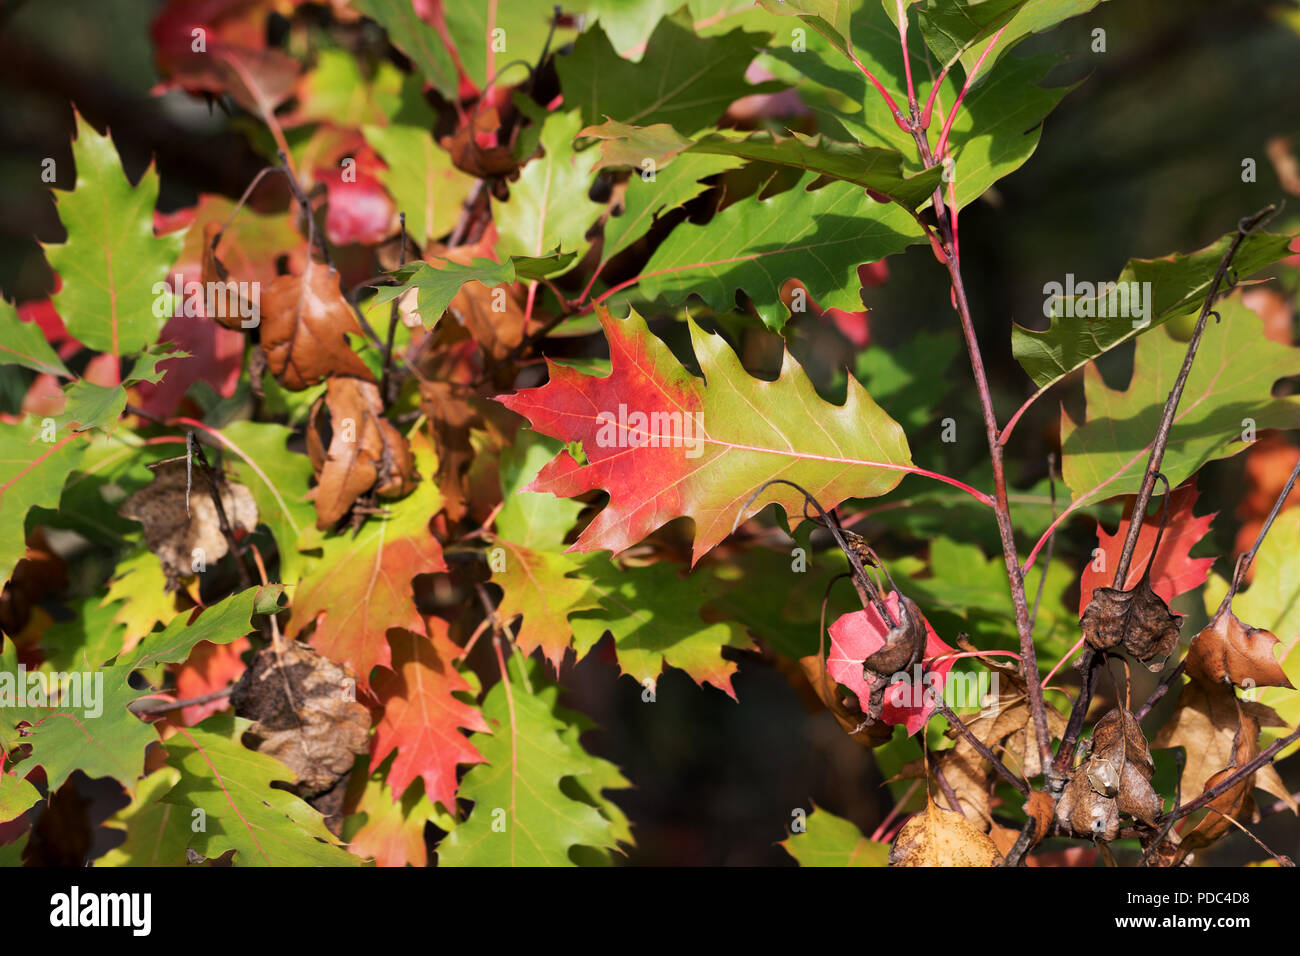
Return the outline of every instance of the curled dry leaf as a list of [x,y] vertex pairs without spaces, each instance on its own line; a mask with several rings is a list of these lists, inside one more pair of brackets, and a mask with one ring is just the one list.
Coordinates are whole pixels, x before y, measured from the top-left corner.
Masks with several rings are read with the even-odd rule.
[[[1273,709],[1258,702],[1239,700],[1231,686],[1193,680],[1184,685],[1174,712],[1158,733],[1153,745],[1157,749],[1184,747],[1186,758],[1181,780],[1181,800],[1187,803],[1208,788],[1208,780],[1222,769],[1231,765],[1239,742],[1239,730],[1248,717],[1255,728],[1287,726]],[[1254,775],[1254,784],[1281,799],[1295,812],[1297,806],[1273,764],[1267,764]]]
[[381,498],[400,498],[410,492],[419,480],[409,445],[403,435],[383,417],[383,407],[378,388],[374,383],[341,376],[329,378],[326,394],[313,405],[307,437],[308,451],[318,482],[313,494],[317,513],[317,527],[323,530],[333,527],[359,497],[372,489]]
[[[915,604],[895,591],[886,596],[885,606],[898,624],[891,629],[873,604],[863,610],[843,615],[828,629],[833,641],[826,665],[831,677],[854,692],[869,721],[878,719],[888,724],[903,723],[912,735],[925,724],[934,708],[931,695],[942,693],[943,683],[954,662],[951,656],[921,670],[920,659],[942,658],[953,650],[937,636]],[[924,643],[917,649],[917,626],[922,629]],[[895,663],[901,665],[890,672],[884,669]],[[907,680],[890,683],[897,674]]]
[[1274,656],[1274,649],[1280,640],[1269,631],[1248,626],[1225,607],[1206,627],[1193,638],[1186,657],[1186,672],[1191,678],[1212,683],[1232,683],[1239,687],[1293,686]]
[[[152,483],[131,495],[121,506],[118,513],[123,517],[142,522],[146,544],[159,558],[167,578],[167,590],[177,590],[179,578],[192,576],[200,559],[205,564],[217,561],[228,552],[228,544],[206,481],[196,469],[188,476],[186,460],[182,458],[153,465],[154,477]],[[253,531],[258,523],[258,511],[252,495],[244,486],[217,476],[222,504],[232,530]]]
[[205,293],[220,297],[223,307],[209,310],[205,308],[205,314],[224,327],[236,331],[248,331],[243,323],[250,320],[243,317],[254,314],[240,295],[239,283],[231,280],[229,271],[219,257],[216,250],[222,236],[222,223],[210,219],[204,226],[201,266],[201,277]]
[[[1210,845],[1232,828],[1231,820],[1249,818],[1254,808],[1253,793],[1255,775],[1251,774],[1238,781],[1208,804],[1204,817],[1189,831],[1183,832],[1178,855],[1179,862],[1193,850]],[[1244,766],[1259,754],[1258,738],[1260,729],[1257,717],[1241,712],[1237,731],[1233,739],[1231,759],[1228,766],[1207,778],[1204,789],[1211,789],[1229,777],[1237,767]]]
[[991,867],[1002,858],[993,841],[980,829],[958,813],[941,809],[930,799],[924,811],[913,816],[901,829],[890,852],[889,861],[891,865],[907,867],[934,866]]
[[[851,696],[841,699],[836,682],[829,673],[823,671],[820,655],[810,655],[799,659],[798,668],[818,700],[830,710],[841,727],[851,738],[869,749],[889,742],[893,735],[893,725],[880,721],[868,722],[858,706],[857,698]],[[778,667],[786,659],[778,657]]]
[[309,262],[300,276],[278,276],[262,294],[261,311],[261,344],[271,372],[284,387],[291,390],[302,390],[332,375],[348,376],[373,382],[373,374],[350,346],[346,336],[363,334],[355,315],[339,288],[338,276],[322,263]]
[[508,176],[516,171],[520,163],[509,145],[482,146],[479,142],[479,137],[494,137],[502,123],[495,106],[473,111],[470,122],[463,125],[452,135],[440,139],[440,145],[450,153],[454,165],[462,171],[480,179]]
[[1156,672],[1163,667],[1164,661],[1177,645],[1182,617],[1171,612],[1166,602],[1151,589],[1148,574],[1132,589],[1096,588],[1081,618],[1080,624],[1087,642],[1095,650],[1104,651],[1122,644],[1129,653]]
[[356,678],[342,667],[300,642],[282,641],[259,652],[232,691],[231,700],[237,714],[255,721],[245,734],[246,744],[281,761],[296,777],[295,790],[330,818],[340,813],[346,781],[358,754],[367,753],[371,720],[369,710],[355,699]]
[[1123,813],[1152,826],[1163,807],[1150,782],[1154,767],[1149,747],[1138,722],[1131,713],[1122,708],[1116,708],[1104,716],[1094,730],[1091,755],[1073,773],[1057,806],[1057,821],[1064,828],[1099,842],[1110,842],[1119,835],[1119,814]]

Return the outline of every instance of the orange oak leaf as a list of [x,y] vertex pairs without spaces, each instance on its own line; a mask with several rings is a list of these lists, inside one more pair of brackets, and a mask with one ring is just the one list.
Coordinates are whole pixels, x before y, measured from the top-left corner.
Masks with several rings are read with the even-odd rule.
[[[447,570],[441,547],[428,528],[430,518],[441,510],[442,498],[432,481],[424,481],[406,498],[388,507],[386,515],[370,515],[358,534],[340,534],[325,540],[318,569],[296,589],[288,630],[298,637],[312,623],[316,625],[309,641],[322,654],[355,670],[360,684],[367,687],[371,670],[377,665],[391,668],[391,652],[386,635],[389,627],[424,631],[424,620],[414,603],[413,576]],[[425,475],[436,472],[436,460],[429,437],[418,431],[410,439],[417,466]]]
[[456,671],[455,662],[464,651],[448,638],[446,621],[430,617],[429,637],[398,628],[389,632],[388,640],[392,651],[392,670],[380,670],[371,685],[384,707],[372,741],[371,771],[394,754],[387,781],[395,801],[417,777],[423,778],[426,794],[449,810],[455,810],[458,765],[482,763],[484,759],[460,728],[483,733],[490,732],[480,710],[452,696],[457,692],[470,691],[472,686]]
[[1244,688],[1272,686],[1291,688],[1291,683],[1273,652],[1280,640],[1269,631],[1248,626],[1225,606],[1191,642],[1186,659],[1186,671],[1189,677],[1213,683],[1228,682]]
[[296,391],[313,385],[332,375],[345,375],[373,382],[373,374],[348,343],[346,334],[363,335],[362,329],[339,287],[338,275],[321,263],[309,262],[300,276],[278,276],[263,293],[261,299],[261,346],[266,355],[269,369],[284,387]]
[[[1172,491],[1168,524],[1151,572],[1150,584],[1153,591],[1167,603],[1177,596],[1193,589],[1205,581],[1214,558],[1190,558],[1190,551],[1206,534],[1217,512],[1195,517],[1192,509],[1199,495],[1194,483],[1188,483]],[[1083,616],[1095,588],[1111,588],[1115,568],[1130,526],[1134,497],[1128,497],[1123,518],[1114,534],[1108,534],[1099,523],[1097,530],[1099,554],[1086,566],[1082,576],[1079,615]],[[1159,518],[1151,518],[1143,522],[1129,568],[1127,581],[1117,589],[1126,591],[1136,587],[1146,567],[1160,527]]]

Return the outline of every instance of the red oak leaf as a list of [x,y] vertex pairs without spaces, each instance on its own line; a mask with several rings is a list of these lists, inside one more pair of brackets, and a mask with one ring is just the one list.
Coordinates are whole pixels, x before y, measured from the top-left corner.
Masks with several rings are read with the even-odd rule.
[[363,146],[354,158],[355,165],[316,168],[315,179],[325,185],[328,195],[328,208],[325,222],[327,237],[333,245],[372,244],[380,242],[395,230],[396,209],[393,202],[374,173],[381,165],[372,150]]
[[[1217,512],[1198,517],[1193,514],[1193,507],[1199,495],[1193,481],[1175,489],[1170,498],[1168,524],[1151,573],[1151,587],[1167,604],[1175,597],[1195,588],[1205,581],[1214,558],[1189,558],[1190,551],[1204,536]],[[1129,496],[1123,517],[1114,535],[1110,535],[1098,524],[1098,544],[1101,554],[1088,563],[1082,575],[1079,613],[1081,618],[1096,587],[1111,587],[1115,568],[1130,526],[1134,498]],[[1132,558],[1127,580],[1120,589],[1127,590],[1136,586],[1146,568],[1160,525],[1159,513],[1143,522]]]
[[[183,664],[168,666],[176,674],[176,690],[174,696],[178,699],[191,699],[206,695],[229,685],[244,673],[246,667],[240,656],[252,646],[245,636],[229,644],[215,644],[205,641],[199,642]],[[192,727],[214,713],[228,709],[229,698],[220,698],[206,703],[186,706],[180,711],[180,723]]]
[[485,760],[459,728],[485,733],[490,730],[478,709],[453,697],[453,693],[471,690],[471,686],[456,670],[454,664],[464,651],[447,637],[448,624],[440,619],[430,618],[430,638],[399,628],[388,632],[392,655],[392,670],[379,670],[371,685],[384,707],[372,743],[371,771],[396,752],[386,781],[395,801],[417,777],[423,777],[426,795],[450,810],[455,808],[458,765],[480,763]]
[[775,382],[751,378],[725,340],[687,322],[703,379],[689,373],[635,312],[622,321],[597,308],[610,347],[611,373],[601,378],[549,362],[549,384],[497,399],[528,418],[535,430],[567,442],[581,441],[586,465],[565,450],[545,466],[527,489],[571,498],[597,488],[608,491],[610,500],[569,550],[622,552],[677,516],[691,517],[695,523],[693,563],[731,532],[736,523],[775,501],[796,524],[803,512],[804,496],[787,486],[771,486],[741,514],[741,506],[767,480],[777,475],[809,489],[827,509],[850,497],[874,497],[893,489],[912,464],[903,429],[885,414],[857,381],[850,376],[846,404],[837,407],[819,398],[809,378],[788,353]]
[[[952,654],[955,650],[940,639],[927,620],[923,619],[927,638],[924,658],[919,671],[904,675],[908,680],[894,683],[885,691],[881,720],[889,724],[904,724],[910,737],[923,727],[934,709],[932,695],[941,695],[947,675],[956,661],[950,657],[931,663],[936,659]],[[863,662],[883,646],[889,627],[875,607],[843,615],[828,628],[832,638],[831,651],[827,661],[827,671],[833,679],[853,692],[864,705],[872,691],[863,673]],[[886,606],[895,619],[899,619],[899,600],[896,592],[887,595]]]

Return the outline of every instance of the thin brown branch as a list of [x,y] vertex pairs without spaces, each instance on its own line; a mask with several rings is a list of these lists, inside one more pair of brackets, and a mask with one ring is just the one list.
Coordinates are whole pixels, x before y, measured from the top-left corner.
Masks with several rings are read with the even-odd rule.
[[1271,205],[1238,222],[1236,234],[1221,260],[1205,299],[1178,376],[1167,398],[1152,446],[1142,484],[1133,508],[1133,515],[1115,571],[1113,587],[1123,588],[1131,561],[1167,446],[1175,415],[1209,317],[1213,312],[1212,307],[1234,256],[1246,238],[1275,214],[1278,207]]
[[1177,808],[1159,819],[1159,822],[1179,819],[1205,806],[1271,761],[1276,754],[1300,738],[1300,728],[1277,740],[1253,759],[1234,771],[1213,787],[1206,790],[1198,797],[1187,804]]
[[193,431],[187,431],[186,440],[189,453],[198,462],[217,514],[219,526],[227,542],[228,548],[237,569],[242,588],[246,589],[253,586],[253,580],[243,561],[222,501],[219,477],[208,461],[202,447]]
[[936,698],[935,709],[947,719],[950,725],[962,735],[980,755],[985,760],[989,762],[997,773],[1023,796],[1028,796],[1030,789],[1027,783],[1015,775],[967,726],[947,705],[941,698]]
[[127,709],[138,715],[150,715],[168,712],[189,706],[199,705],[226,698],[232,694],[234,684],[198,697],[179,700],[158,698],[142,698],[131,703]]

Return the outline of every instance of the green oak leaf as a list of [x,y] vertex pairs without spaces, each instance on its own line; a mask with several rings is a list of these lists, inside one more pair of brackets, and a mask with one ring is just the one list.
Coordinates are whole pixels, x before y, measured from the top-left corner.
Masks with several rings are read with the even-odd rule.
[[916,220],[894,203],[882,204],[868,197],[860,187],[836,181],[812,192],[806,190],[817,178],[809,173],[793,188],[768,198],[750,198],[727,207],[702,226],[683,224],[671,232],[645,266],[638,291],[650,300],[659,297],[676,306],[695,293],[716,311],[732,310],[737,290],[747,292],[765,325],[779,331],[790,313],[779,297],[782,287],[788,279],[799,279],[820,308],[862,309],[857,265],[881,259],[924,239]]
[[257,505],[259,521],[269,528],[279,548],[280,570],[279,579],[288,584],[296,584],[305,577],[316,560],[303,552],[321,547],[324,535],[315,527],[316,511],[308,498],[314,471],[307,456],[290,452],[287,443],[292,436],[292,430],[279,424],[244,421],[229,424],[214,436],[230,454],[225,463],[238,482],[248,489]]
[[[1194,252],[1151,259],[1130,259],[1115,281],[1116,291],[1098,290],[1094,296],[1077,296],[1065,305],[1060,297],[1054,299],[1050,327],[1043,332],[1012,325],[1012,350],[1019,362],[1041,391],[1115,346],[1199,306],[1207,294],[1222,257],[1236,236],[1235,231]],[[1256,232],[1244,238],[1233,261],[1240,276],[1248,276],[1288,255],[1290,237]],[[1140,283],[1144,314],[1137,317],[1131,305],[1126,309],[1123,304],[1130,299],[1131,283]],[[1067,309],[1075,314],[1067,318],[1063,314]],[[1105,316],[1095,315],[1103,309],[1109,314]]]
[[[44,766],[50,789],[55,791],[78,769],[90,777],[112,777],[133,793],[144,768],[145,749],[158,739],[155,729],[127,710],[129,704],[149,694],[131,687],[128,679],[134,671],[186,660],[199,640],[224,645],[251,632],[251,615],[274,612],[283,587],[274,585],[242,591],[205,610],[192,625],[187,625],[184,615],[176,617],[162,632],[146,636],[135,649],[111,665],[92,670],[90,693],[94,701],[82,696],[82,674],[70,689],[75,695],[70,703],[65,699],[52,706],[30,702],[17,705],[17,686],[5,688],[5,679],[13,669],[0,673],[0,693],[13,693],[14,706],[3,707],[0,740],[9,751],[21,743],[32,745],[32,754],[19,766]],[[20,736],[18,724],[28,725]],[[48,675],[48,666],[39,671]]]
[[855,184],[884,195],[913,209],[927,201],[939,184],[942,171],[938,166],[909,177],[902,174],[903,156],[896,150],[838,142],[819,134],[812,137],[795,131],[788,138],[765,131],[742,133],[732,131],[710,132],[693,139],[679,136],[666,124],[638,128],[611,120],[599,126],[588,127],[579,134],[602,140],[602,162],[597,166],[628,165],[644,167],[646,160],[661,166],[683,152],[727,156],[791,167]]
[[737,670],[735,662],[722,657],[721,648],[754,649],[743,625],[730,619],[705,625],[698,612],[702,603],[717,595],[722,589],[703,575],[681,575],[679,567],[665,560],[646,567],[622,568],[602,554],[589,556],[583,561],[582,580],[588,588],[588,596],[599,602],[596,609],[579,611],[570,618],[578,658],[582,658],[607,632],[612,634],[622,673],[653,689],[665,665],[680,668],[701,685],[707,682],[735,699],[732,678]]
[[0,823],[6,823],[20,816],[42,799],[39,791],[23,777],[13,773],[7,773],[0,769]]
[[127,389],[140,382],[158,383],[166,373],[156,368],[161,361],[188,357],[189,353],[172,350],[169,344],[151,346],[136,359],[131,370],[118,385],[102,386],[80,379],[64,387],[66,402],[64,412],[56,421],[79,432],[95,429],[105,432],[114,430],[127,404]]
[[509,199],[504,202],[492,199],[493,218],[499,233],[495,251],[501,256],[543,257],[554,251],[573,252],[586,245],[584,235],[605,208],[588,198],[597,157],[595,149],[575,152],[573,142],[583,124],[577,110],[566,113],[554,113],[545,121],[540,140],[544,155],[531,161],[523,167],[518,180],[511,185]]
[[804,821],[804,830],[789,837],[780,844],[802,867],[883,867],[889,865],[890,843],[869,840],[854,823],[813,805],[813,810]]
[[69,378],[73,376],[46,339],[41,327],[35,322],[26,322],[21,320],[14,305],[0,298],[0,364],[17,364],[40,373]]
[[590,126],[612,117],[630,125],[647,126],[665,122],[686,135],[716,122],[732,102],[741,97],[780,90],[779,83],[748,84],[744,73],[768,37],[738,29],[717,37],[701,37],[694,32],[688,14],[662,19],[649,39],[644,56],[636,63],[621,58],[599,24],[578,38],[570,54],[556,61],[567,108],[580,107],[582,125]]
[[374,304],[379,305],[397,298],[413,287],[417,289],[416,308],[427,329],[435,326],[465,283],[478,282],[490,288],[527,279],[538,279],[565,271],[576,260],[576,253],[557,253],[546,256],[512,256],[499,263],[484,258],[474,259],[467,265],[443,258],[437,267],[423,260],[399,268],[390,273],[397,285],[379,287]]
[[168,316],[158,306],[154,288],[178,256],[184,241],[184,231],[155,238],[153,230],[153,215],[158,193],[158,175],[152,164],[133,188],[123,171],[111,138],[99,135],[79,114],[73,152],[77,174],[75,191],[57,198],[58,212],[68,234],[66,243],[46,247],[47,258],[62,280],[62,289],[51,298],[70,335],[93,349],[118,357],[141,351],[155,341]]
[[0,422],[0,582],[8,581],[16,564],[26,553],[25,518],[32,507],[57,508],[62,489],[70,474],[77,466],[86,450],[86,440],[69,429],[58,429],[54,420],[28,417],[17,423]]
[[[286,767],[274,758],[241,746],[240,737],[252,722],[221,714],[204,722],[203,728],[182,728],[166,741],[169,766],[181,771],[179,782],[159,798],[175,812],[165,819],[165,827],[178,827],[188,834],[187,846],[211,859],[234,849],[233,866],[359,866],[361,861],[341,847],[326,828],[321,814],[298,796],[272,785],[286,777]],[[203,827],[194,826],[201,819]]]
[[[1232,456],[1249,446],[1242,436],[1252,430],[1300,426],[1300,397],[1271,398],[1271,389],[1278,379],[1296,374],[1300,364],[1300,350],[1269,341],[1263,334],[1262,321],[1235,296],[1220,303],[1221,322],[1209,320],[1174,419],[1161,469],[1174,488],[1209,461]],[[1084,368],[1087,420],[1078,424],[1064,411],[1061,419],[1062,473],[1075,505],[1139,491],[1151,446],[1166,399],[1184,360],[1186,346],[1163,329],[1138,339],[1131,383],[1126,390],[1110,390],[1093,363]]]
[[459,87],[459,79],[454,59],[436,29],[420,18],[410,0],[354,0],[354,8],[381,25],[388,34],[390,42],[405,54],[420,71],[428,82],[449,102],[457,102]]
[[421,248],[437,237],[446,235],[454,228],[464,202],[477,180],[455,168],[448,152],[437,145],[428,129],[405,125],[377,126],[362,126],[363,136],[385,161],[387,169],[379,173],[380,180],[400,211],[406,214],[406,230]]
[[[970,90],[949,132],[948,151],[954,162],[950,173],[956,205],[960,210],[983,194],[988,188],[1023,165],[1033,153],[1040,138],[1042,122],[1071,88],[1039,85],[1058,60],[1051,55],[984,64],[981,82]],[[919,173],[923,169],[912,135],[899,128],[889,107],[854,65],[827,56],[825,41],[810,36],[806,53],[777,48],[770,54],[809,80],[798,88],[812,101],[826,134],[875,146],[889,146],[903,154],[905,173]],[[870,2],[854,18],[854,50],[865,67],[890,91],[906,90],[896,28],[880,7]],[[946,114],[962,86],[956,76],[944,77],[930,129],[930,148],[935,148]],[[917,30],[908,33],[912,64],[926,61],[926,47]],[[933,85],[927,76],[916,75],[918,100],[925,102]],[[817,104],[817,86],[831,92],[830,102]],[[949,189],[944,185],[944,197],[947,202]]]
[[627,786],[618,772],[583,750],[569,724],[556,714],[554,689],[535,671],[529,684],[522,679],[517,655],[511,658],[510,677],[494,685],[483,702],[483,714],[495,729],[492,734],[476,734],[470,739],[487,761],[471,768],[462,781],[458,795],[475,803],[470,815],[444,839],[437,850],[441,866],[572,866],[575,847],[615,850],[624,822],[610,819],[588,800],[575,799],[566,788],[566,781],[576,781],[585,796],[602,788]]

